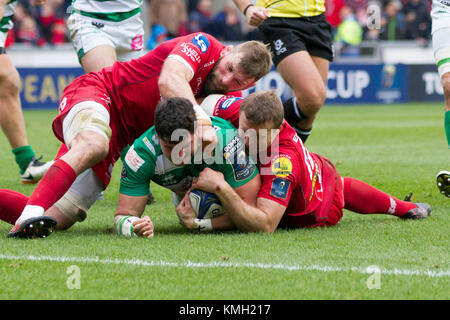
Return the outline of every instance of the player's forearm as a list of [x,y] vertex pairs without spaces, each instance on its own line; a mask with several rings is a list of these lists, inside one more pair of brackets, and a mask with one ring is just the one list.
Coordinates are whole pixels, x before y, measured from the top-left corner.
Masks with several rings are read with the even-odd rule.
[[243,12],[248,5],[252,4],[253,3],[249,0],[233,0],[233,1],[240,11],[242,14]]
[[236,229],[236,227],[233,221],[229,215],[225,213],[225,214],[222,215],[215,218],[212,218],[211,221],[213,230],[225,230]]
[[184,75],[180,75],[176,73],[166,73],[165,75],[161,74],[158,83],[160,93],[163,98],[182,97],[187,99],[191,101],[196,106],[197,102],[189,84]]
[[240,231],[247,232],[272,232],[276,229],[273,225],[269,216],[263,211],[258,208],[252,206],[243,201],[239,195],[233,190],[229,184],[226,183],[219,187],[216,193],[225,209],[227,214],[234,224]]

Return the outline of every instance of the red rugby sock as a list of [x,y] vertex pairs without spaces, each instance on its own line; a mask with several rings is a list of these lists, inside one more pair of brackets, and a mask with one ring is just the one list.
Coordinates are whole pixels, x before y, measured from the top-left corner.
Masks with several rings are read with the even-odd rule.
[[400,200],[393,197],[388,194],[377,189],[362,181],[348,177],[344,177],[344,196],[345,204],[344,208],[360,214],[392,214],[397,216],[401,216],[407,213],[409,210],[417,207],[414,203]]
[[16,221],[19,217],[28,201],[29,197],[25,195],[15,191],[6,189],[0,189],[0,219],[6,222],[14,225]]
[[46,210],[59,200],[68,190],[75,180],[77,175],[70,165],[68,165],[64,160],[59,159],[50,167],[30,197],[27,205],[40,206]]
[[68,150],[67,146],[63,143],[60,147],[56,156],[55,155],[55,160],[59,159],[60,158],[65,154],[69,151]]

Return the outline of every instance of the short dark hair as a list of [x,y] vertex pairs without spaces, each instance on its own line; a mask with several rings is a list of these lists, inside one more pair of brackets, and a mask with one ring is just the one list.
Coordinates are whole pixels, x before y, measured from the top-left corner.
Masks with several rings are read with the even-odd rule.
[[257,81],[269,72],[271,68],[272,58],[272,54],[269,46],[257,41],[252,40],[240,44],[233,48],[234,52],[238,53],[242,53],[242,58],[239,62],[238,67],[244,74],[255,79],[255,83]]
[[282,102],[280,98],[275,91],[271,90],[269,91],[263,91],[255,92],[246,97],[240,106],[240,113],[245,112],[246,120],[251,124],[256,125],[260,125],[270,121],[272,124],[274,130],[280,127],[283,121],[284,117],[284,110]]
[[180,141],[172,141],[172,134],[177,129],[183,129],[187,130],[191,133],[194,133],[194,125],[196,118],[192,102],[188,99],[177,97],[164,99],[158,103],[155,112],[155,129],[158,137],[167,142],[176,143]]

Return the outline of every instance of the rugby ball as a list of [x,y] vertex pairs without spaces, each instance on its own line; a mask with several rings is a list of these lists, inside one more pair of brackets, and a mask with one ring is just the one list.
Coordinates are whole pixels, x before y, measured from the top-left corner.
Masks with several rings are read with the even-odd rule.
[[191,191],[189,195],[190,201],[194,211],[199,219],[208,219],[216,217],[224,214],[223,208],[221,203],[219,199],[215,194],[195,189]]

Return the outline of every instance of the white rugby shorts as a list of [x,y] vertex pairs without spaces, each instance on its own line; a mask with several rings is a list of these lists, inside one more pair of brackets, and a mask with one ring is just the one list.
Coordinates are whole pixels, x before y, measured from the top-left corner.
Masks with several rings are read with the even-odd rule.
[[67,21],[67,25],[69,36],[78,56],[79,61],[90,50],[100,45],[108,45],[112,47],[116,50],[117,56],[119,61],[128,61],[139,57],[144,54],[144,38],[143,22],[138,14],[128,19],[118,22],[114,22],[92,18],[76,13],[72,13]]

